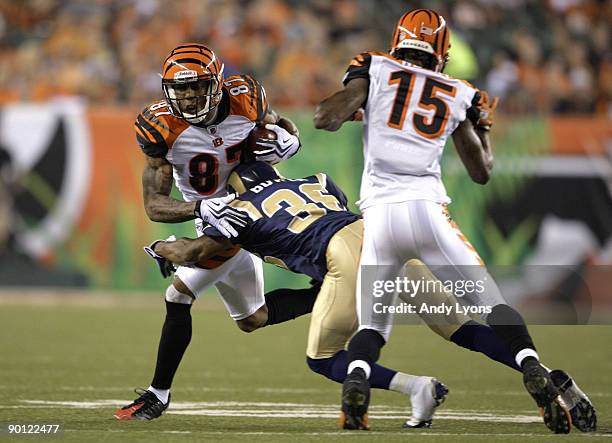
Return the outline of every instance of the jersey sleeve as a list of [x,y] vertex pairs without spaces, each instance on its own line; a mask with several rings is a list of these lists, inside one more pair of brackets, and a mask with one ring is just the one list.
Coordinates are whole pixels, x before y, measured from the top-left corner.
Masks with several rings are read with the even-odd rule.
[[346,71],[342,81],[345,86],[352,80],[358,78],[364,78],[369,80],[369,73],[372,57],[372,53],[365,52],[358,55],[352,59]]
[[330,177],[322,173],[316,175],[318,180],[323,186],[329,194],[333,195],[340,203],[344,208],[347,208],[348,200],[344,192],[340,188]]
[[137,117],[134,126],[137,142],[139,146],[145,154],[151,157],[164,158],[169,148],[163,133],[165,128],[161,122],[153,116],[149,108],[145,108]]
[[231,99],[231,113],[246,116],[250,121],[259,122],[263,120],[268,111],[268,105],[265,90],[261,84],[255,79],[248,75],[230,77],[224,82]]
[[178,136],[185,128],[189,126],[188,123],[181,121],[173,116],[165,102],[158,102],[144,109],[137,117],[134,126],[137,142],[140,147],[146,155],[153,157],[164,158]]

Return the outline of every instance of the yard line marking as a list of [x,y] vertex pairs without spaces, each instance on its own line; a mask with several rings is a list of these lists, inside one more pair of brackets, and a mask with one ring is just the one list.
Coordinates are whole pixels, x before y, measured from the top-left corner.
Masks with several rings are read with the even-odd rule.
[[[330,419],[337,418],[339,405],[289,403],[255,402],[220,401],[218,402],[177,402],[172,404],[167,413],[177,415],[224,417],[292,418],[317,418]],[[542,419],[536,415],[509,414],[498,411],[473,411],[444,409],[437,412],[436,418],[443,420],[472,420],[484,422],[527,423],[539,423]],[[121,405],[125,402],[120,400],[73,401],[21,400],[23,408],[59,407],[92,409],[116,407]],[[374,406],[370,408],[371,417],[375,419],[396,420],[405,420],[410,416],[409,407],[403,408],[384,406]]]

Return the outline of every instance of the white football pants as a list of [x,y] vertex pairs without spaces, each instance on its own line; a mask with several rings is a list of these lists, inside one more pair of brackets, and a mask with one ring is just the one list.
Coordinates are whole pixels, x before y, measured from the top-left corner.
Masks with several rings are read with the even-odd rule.
[[[493,306],[505,303],[494,280],[488,273],[476,251],[449,216],[446,206],[438,203],[426,200],[414,200],[398,203],[379,204],[368,208],[363,212],[364,222],[364,238],[357,285],[357,307],[360,329],[373,329],[380,333],[387,342],[392,328],[393,315],[387,312],[377,313],[372,309],[362,309],[362,298],[373,297],[372,291],[361,287],[361,275],[365,265],[379,265],[375,268],[376,280],[395,280],[405,263],[411,259],[419,259],[428,266],[432,273],[442,282],[481,281],[485,290],[479,293],[473,292],[457,299],[461,304],[471,306]],[[397,293],[391,302],[395,303]]]

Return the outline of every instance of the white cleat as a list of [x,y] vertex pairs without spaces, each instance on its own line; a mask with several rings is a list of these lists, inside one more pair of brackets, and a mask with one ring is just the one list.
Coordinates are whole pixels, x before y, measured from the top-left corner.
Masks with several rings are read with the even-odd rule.
[[559,389],[560,396],[569,410],[572,420],[572,425],[582,432],[595,432],[597,429],[597,416],[595,408],[589,398],[580,388],[572,377],[567,372],[558,369],[549,372],[554,385]]
[[432,419],[434,415],[436,408],[444,402],[449,391],[445,385],[432,377],[422,376],[415,381],[414,389],[411,395],[412,417],[403,424],[402,428],[430,428],[432,424]]

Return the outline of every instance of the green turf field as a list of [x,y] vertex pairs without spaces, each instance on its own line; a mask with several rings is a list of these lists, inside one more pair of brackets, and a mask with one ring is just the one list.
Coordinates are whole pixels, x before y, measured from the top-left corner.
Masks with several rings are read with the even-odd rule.
[[158,337],[164,313],[162,304],[152,295],[149,302],[127,295],[127,306],[122,306],[116,296],[89,304],[73,303],[34,304],[0,296],[0,423],[61,423],[65,429],[59,440],[78,441],[263,441],[413,441],[474,442],[612,441],[612,326],[546,327],[531,328],[546,365],[566,368],[590,395],[599,413],[599,433],[585,436],[574,430],[570,436],[552,436],[540,422],[531,399],[525,393],[518,373],[447,343],[420,326],[397,326],[390,343],[383,351],[382,363],[411,373],[435,375],[447,384],[452,393],[440,409],[431,430],[401,431],[402,420],[409,415],[408,400],[397,393],[373,391],[370,432],[339,432],[336,428],[340,386],[310,372],[305,364],[304,350],[308,320],[303,319],[248,334],[239,331],[217,302],[206,301],[193,309],[194,337],[174,383],[173,403],[165,416],[152,422],[118,422],[111,417],[115,407],[133,400],[133,387],[148,387],[152,373]]

